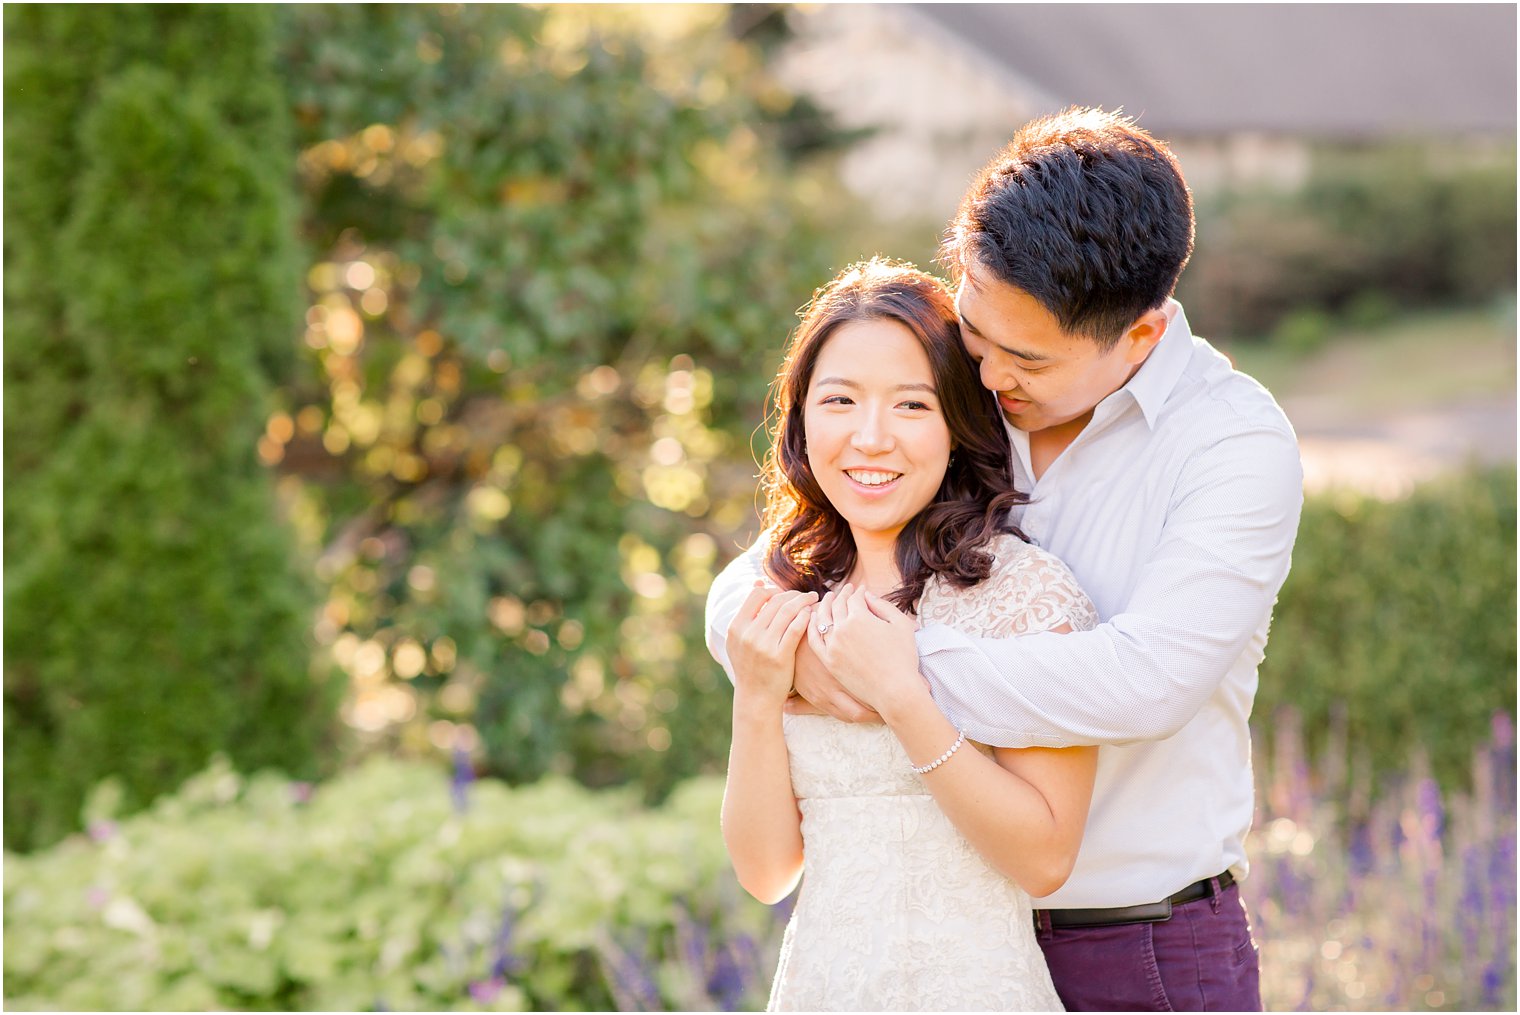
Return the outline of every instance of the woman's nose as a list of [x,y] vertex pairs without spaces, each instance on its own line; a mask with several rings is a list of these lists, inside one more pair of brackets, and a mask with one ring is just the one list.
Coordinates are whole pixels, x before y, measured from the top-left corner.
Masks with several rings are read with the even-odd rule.
[[878,412],[868,412],[864,416],[852,437],[852,447],[863,453],[876,454],[892,450],[893,440],[888,423]]

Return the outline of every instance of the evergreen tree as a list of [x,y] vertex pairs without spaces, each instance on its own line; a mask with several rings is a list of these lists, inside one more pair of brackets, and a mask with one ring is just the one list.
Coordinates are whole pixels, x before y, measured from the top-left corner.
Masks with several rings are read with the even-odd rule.
[[8,846],[25,848],[52,841],[75,826],[86,792],[104,776],[119,779],[128,808],[144,804],[225,752],[243,768],[273,765],[310,775],[333,710],[331,691],[312,680],[306,632],[314,599],[295,564],[294,544],[277,511],[271,477],[255,455],[271,386],[287,373],[297,324],[299,270],[289,189],[293,153],[282,90],[273,69],[272,13],[251,7],[132,7],[93,9],[48,5],[6,9],[6,415],[5,835]]

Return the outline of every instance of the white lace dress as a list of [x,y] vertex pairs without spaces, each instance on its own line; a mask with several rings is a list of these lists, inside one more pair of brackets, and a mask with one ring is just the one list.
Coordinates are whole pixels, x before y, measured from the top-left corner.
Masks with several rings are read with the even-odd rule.
[[[801,892],[785,934],[768,1010],[923,1011],[963,1010],[1062,1011],[1033,931],[1030,896],[983,859],[941,812],[891,730],[881,725],[848,725],[824,715],[784,716],[793,788],[801,807],[805,860]],[[1096,625],[1095,609],[1060,560],[1009,535],[993,543],[997,563],[988,579],[966,590],[933,579],[918,604],[921,624],[943,623],[969,634],[994,638],[1037,632],[1067,624],[1080,631]]]

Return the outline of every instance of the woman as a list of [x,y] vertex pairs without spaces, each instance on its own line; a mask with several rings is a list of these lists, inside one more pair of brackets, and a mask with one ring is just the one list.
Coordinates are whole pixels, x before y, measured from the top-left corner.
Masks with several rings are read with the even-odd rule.
[[[1008,520],[1008,507],[1022,501],[1008,478],[1009,443],[1002,421],[960,342],[953,303],[941,283],[906,264],[875,260],[850,268],[817,293],[786,353],[775,387],[774,445],[765,467],[768,587],[757,584],[727,633],[735,680],[733,740],[723,811],[723,835],[741,885],[767,904],[787,895],[805,871],[807,883],[788,926],[769,1008],[776,1010],[1060,1009],[1033,932],[1029,895],[1049,894],[1064,882],[1075,860],[1094,781],[1096,749],[996,750],[969,743],[939,710],[917,672],[914,616],[987,637],[1089,628],[1097,622],[1093,607],[1060,562],[1027,543]],[[804,637],[850,693],[882,715],[885,726],[845,724],[826,716],[786,713],[796,653]]]

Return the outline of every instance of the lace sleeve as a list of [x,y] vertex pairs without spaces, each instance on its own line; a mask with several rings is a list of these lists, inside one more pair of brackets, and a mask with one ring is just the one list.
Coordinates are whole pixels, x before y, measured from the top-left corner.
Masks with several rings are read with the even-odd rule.
[[920,609],[922,624],[942,623],[970,636],[998,638],[1037,633],[1069,624],[1072,630],[1089,630],[1098,624],[1097,611],[1065,564],[1052,555],[1008,535],[994,545],[996,560],[989,578],[969,589],[957,589],[935,578],[926,589]]

